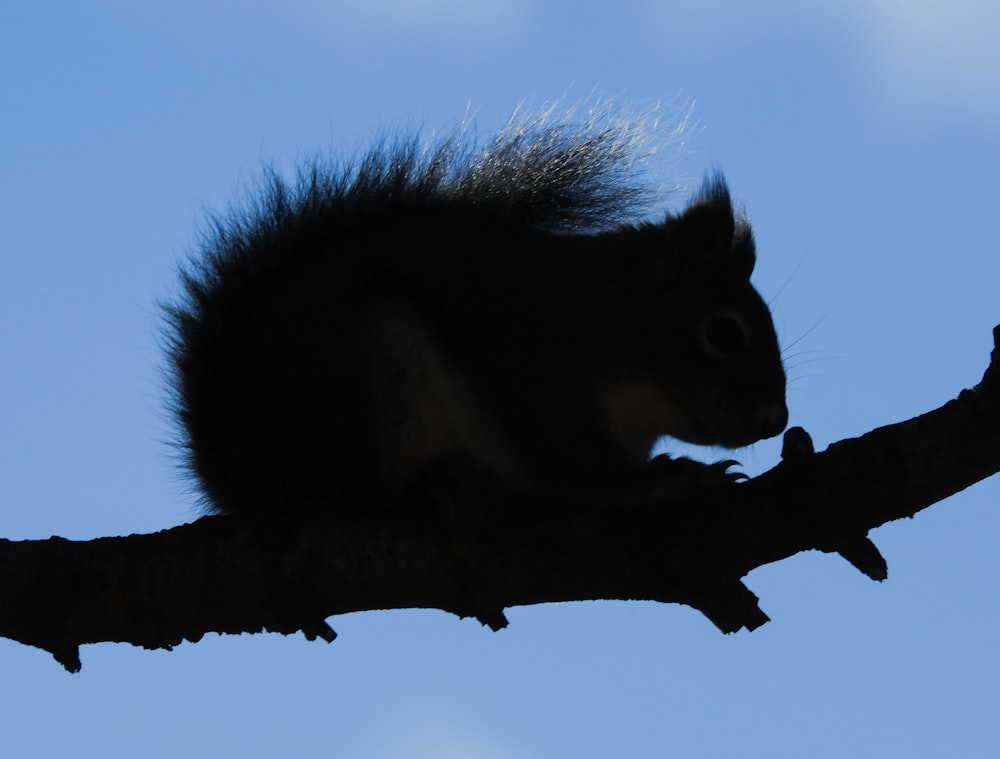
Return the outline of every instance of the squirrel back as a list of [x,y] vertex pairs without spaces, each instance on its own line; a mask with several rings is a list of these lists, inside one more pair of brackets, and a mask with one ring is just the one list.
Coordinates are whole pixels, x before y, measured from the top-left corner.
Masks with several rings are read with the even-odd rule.
[[210,509],[222,513],[309,512],[397,507],[411,486],[436,468],[458,464],[483,473],[506,487],[536,495],[624,502],[681,493],[719,480],[717,468],[648,456],[655,441],[666,434],[699,444],[739,447],[779,433],[787,421],[784,372],[769,311],[749,282],[756,255],[749,223],[735,213],[723,178],[712,177],[683,213],[641,222],[652,193],[635,181],[640,127],[608,120],[573,125],[544,120],[511,124],[481,150],[458,134],[425,151],[415,139],[375,148],[352,167],[310,166],[291,188],[273,174],[259,203],[216,222],[202,252],[183,272],[184,297],[169,309],[175,404],[189,466]]

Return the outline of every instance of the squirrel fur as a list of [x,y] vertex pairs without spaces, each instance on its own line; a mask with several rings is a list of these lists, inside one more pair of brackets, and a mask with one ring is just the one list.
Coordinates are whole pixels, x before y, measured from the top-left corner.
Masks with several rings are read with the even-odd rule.
[[711,465],[649,454],[658,438],[668,435],[692,443],[736,448],[779,433],[786,426],[785,377],[770,312],[749,281],[756,251],[748,219],[735,212],[724,179],[713,175],[683,212],[642,220],[648,190],[634,179],[638,139],[635,126],[613,120],[571,124],[545,118],[512,123],[481,149],[461,132],[424,149],[416,139],[379,145],[351,168],[312,163],[291,186],[272,174],[259,201],[216,221],[200,252],[182,271],[183,297],[168,309],[174,402],[188,466],[211,512],[266,515],[399,508],[413,485],[440,467],[465,466],[518,493],[590,502],[627,503],[686,494],[728,479],[727,462]]

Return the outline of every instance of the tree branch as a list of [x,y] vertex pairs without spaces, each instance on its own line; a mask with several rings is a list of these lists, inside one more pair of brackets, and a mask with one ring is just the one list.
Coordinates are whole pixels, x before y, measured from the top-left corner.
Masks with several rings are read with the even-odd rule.
[[595,599],[642,599],[687,604],[700,610],[724,632],[755,628],[769,620],[740,579],[754,568],[810,549],[837,552],[872,579],[886,578],[886,563],[866,535],[872,528],[914,513],[1000,471],[1000,329],[996,327],[991,364],[980,385],[934,411],[813,453],[808,435],[798,427],[786,432],[782,463],[754,479],[678,503],[615,509],[491,499],[488,509],[470,519],[439,520],[418,511],[315,525],[256,523],[233,517],[211,517],[153,534],[75,542],[56,537],[40,541],[0,541],[0,635],[48,650],[71,672],[80,669],[79,644],[118,640],[150,648],[169,648],[185,639],[196,642],[205,632],[303,632],[310,638],[335,639],[324,619],[349,611],[415,607],[435,608],[478,619],[495,630],[505,626],[505,607],[556,601]]

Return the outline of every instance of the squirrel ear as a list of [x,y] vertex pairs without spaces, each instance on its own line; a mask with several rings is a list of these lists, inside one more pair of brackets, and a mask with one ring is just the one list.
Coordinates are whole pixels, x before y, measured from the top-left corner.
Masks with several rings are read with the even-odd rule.
[[682,214],[674,219],[674,231],[683,250],[689,255],[716,269],[730,272],[739,277],[749,279],[755,264],[755,247],[752,232],[748,221],[744,216],[735,214],[727,185],[723,176],[718,172],[707,177],[701,191]]
[[742,216],[737,218],[732,245],[732,267],[742,277],[749,280],[754,268],[756,259],[754,238],[749,221]]

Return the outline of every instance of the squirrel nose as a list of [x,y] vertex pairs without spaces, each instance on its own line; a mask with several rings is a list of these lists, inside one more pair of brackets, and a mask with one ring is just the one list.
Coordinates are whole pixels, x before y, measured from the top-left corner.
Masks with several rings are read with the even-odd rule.
[[756,420],[758,430],[762,438],[769,438],[780,434],[788,424],[788,411],[784,399],[762,405],[758,410]]

